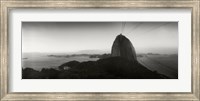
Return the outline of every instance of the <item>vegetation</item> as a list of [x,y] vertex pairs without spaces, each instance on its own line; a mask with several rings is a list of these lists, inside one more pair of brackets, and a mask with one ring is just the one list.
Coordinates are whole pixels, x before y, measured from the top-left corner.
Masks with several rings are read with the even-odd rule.
[[[163,79],[163,78],[167,79],[168,77],[161,74],[159,74],[155,71],[151,71],[137,62],[128,61],[127,59],[120,57],[110,57],[108,58],[100,59],[96,61],[89,61],[85,62],[71,61],[63,64],[58,67],[58,69],[51,69],[53,68],[47,69],[43,68],[41,71],[37,71],[33,69],[29,68],[26,68],[21,71],[23,72],[22,77],[24,79]],[[63,67],[71,67],[67,69],[66,69]]]

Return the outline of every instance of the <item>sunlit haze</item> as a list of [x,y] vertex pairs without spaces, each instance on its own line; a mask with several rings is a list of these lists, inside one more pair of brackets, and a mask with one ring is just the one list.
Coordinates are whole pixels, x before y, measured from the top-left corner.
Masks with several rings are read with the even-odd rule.
[[[132,43],[135,48],[136,53],[147,53],[152,52],[150,53],[170,54],[174,54],[178,53],[178,22],[123,22],[125,23],[119,22],[22,22],[22,53],[30,52],[51,53],[86,53],[91,54],[98,53],[110,53],[113,42],[117,35],[121,33],[127,37]],[[126,25],[125,26],[123,31],[122,25]]]

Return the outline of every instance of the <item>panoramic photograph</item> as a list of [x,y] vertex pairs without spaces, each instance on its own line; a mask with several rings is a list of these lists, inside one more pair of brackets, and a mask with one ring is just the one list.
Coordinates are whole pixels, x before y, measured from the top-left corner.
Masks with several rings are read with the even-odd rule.
[[22,79],[178,79],[178,22],[22,22],[22,57],[21,61],[22,65]]

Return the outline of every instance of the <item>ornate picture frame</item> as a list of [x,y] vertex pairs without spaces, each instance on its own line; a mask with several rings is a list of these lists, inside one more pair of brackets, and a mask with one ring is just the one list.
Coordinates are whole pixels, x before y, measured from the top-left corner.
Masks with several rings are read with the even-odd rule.
[[[158,0],[100,0],[44,0],[0,0],[0,8],[1,6],[0,15],[0,20],[1,24],[0,37],[1,46],[0,50],[1,62],[0,71],[1,81],[0,85],[1,91],[1,101],[16,100],[93,100],[123,100],[174,100],[172,101],[179,100],[183,100],[200,101],[200,94],[199,92],[200,86],[199,82],[200,80],[200,33],[199,28],[200,20],[200,1],[198,0]],[[191,8],[192,10],[192,54],[191,52],[192,60],[192,64],[191,68],[192,72],[192,92],[188,93],[189,92],[167,92],[169,93],[161,92],[116,92],[117,93],[111,92],[104,92],[106,93],[98,92],[85,93],[81,92],[63,92],[65,93],[51,92],[46,93],[42,92],[34,93],[29,92],[25,93],[9,92],[8,89],[9,81],[8,76],[9,78],[9,49],[8,45],[9,29],[8,19],[9,15],[9,10],[14,9],[18,9],[20,8],[149,8],[147,9],[156,8],[164,8],[168,9],[173,8]]]

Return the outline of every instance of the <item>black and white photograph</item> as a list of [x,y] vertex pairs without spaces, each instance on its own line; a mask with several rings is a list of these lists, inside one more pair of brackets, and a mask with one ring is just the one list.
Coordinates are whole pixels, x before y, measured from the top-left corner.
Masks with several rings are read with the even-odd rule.
[[22,64],[22,79],[178,79],[178,22],[135,22],[126,21],[122,22],[22,22],[22,38],[21,42],[22,46],[21,60]]

